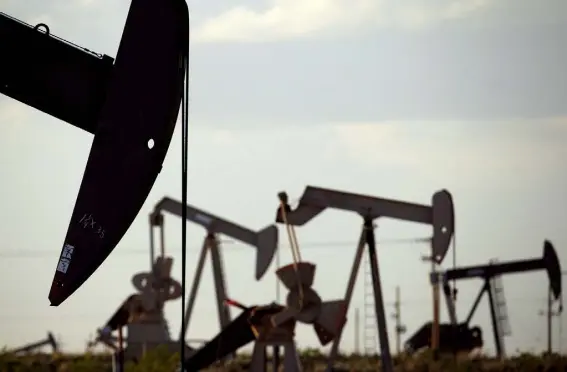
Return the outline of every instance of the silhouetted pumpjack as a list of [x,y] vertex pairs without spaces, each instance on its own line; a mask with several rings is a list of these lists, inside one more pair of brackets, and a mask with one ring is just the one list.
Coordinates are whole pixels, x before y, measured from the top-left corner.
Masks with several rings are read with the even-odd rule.
[[58,306],[77,290],[98,268],[123,237],[144,203],[162,167],[174,130],[186,82],[189,40],[189,24],[188,9],[185,0],[132,0],[115,61],[106,55],[99,55],[52,35],[46,24],[31,26],[0,12],[0,93],[6,95],[93,134],[94,138],[80,188],[56,269],[49,297],[52,306]]
[[272,224],[256,231],[191,205],[185,205],[168,197],[164,197],[155,206],[150,216],[150,256],[153,263],[155,254],[154,227],[159,229],[158,245],[163,256],[165,248],[164,225],[164,211],[180,217],[185,208],[187,220],[203,227],[206,231],[191,288],[185,314],[185,322],[182,326],[182,330],[188,328],[201,280],[207,254],[211,255],[212,272],[216,295],[219,324],[221,330],[231,322],[230,313],[224,302],[227,297],[226,282],[219,236],[222,234],[255,249],[256,257],[255,277],[258,281],[265,274],[274,258],[278,242],[278,231],[276,226]]
[[[381,198],[312,186],[307,186],[304,191],[296,208],[292,209],[288,202],[288,195],[284,192],[279,193],[280,203],[276,216],[276,222],[285,223],[288,228],[295,226],[302,226],[327,209],[337,209],[356,213],[363,218],[363,225],[359,237],[359,241],[346,291],[344,298],[347,309],[352,297],[357,276],[364,250],[367,249],[372,280],[377,331],[380,343],[381,369],[385,372],[390,372],[394,370],[389,345],[377,253],[374,220],[383,217],[431,225],[433,229],[433,235],[431,239],[431,255],[434,262],[440,263],[444,258],[450,246],[454,231],[454,208],[451,194],[446,190],[440,190],[433,195],[431,205],[425,205]],[[339,332],[332,345],[328,360],[327,371],[332,371],[334,362],[338,354],[341,332]]]
[[45,346],[51,346],[53,353],[58,352],[59,348],[59,344],[52,333],[48,332],[46,339],[42,340],[11,350],[10,349],[10,353],[16,354],[25,353],[29,353],[34,352],[41,348]]
[[[562,291],[562,279],[560,262],[551,241],[545,240],[543,248],[543,257],[535,259],[522,260],[463,267],[447,270],[431,277],[432,281],[440,280],[443,285],[449,314],[453,322],[449,324],[445,324],[440,328],[441,333],[446,332],[441,337],[440,349],[453,352],[468,351],[481,345],[482,337],[478,327],[469,328],[470,322],[485,292],[488,294],[490,305],[492,326],[495,340],[495,345],[498,356],[502,356],[501,338],[499,334],[498,320],[495,313],[493,304],[494,300],[490,287],[490,279],[500,275],[539,270],[547,270],[551,290],[555,300],[560,300]],[[460,280],[470,278],[482,278],[484,283],[464,323],[457,324],[454,302],[450,294],[449,282],[453,280]],[[423,329],[431,326],[429,322],[406,341],[406,350],[412,352],[430,346],[430,339],[425,336]]]

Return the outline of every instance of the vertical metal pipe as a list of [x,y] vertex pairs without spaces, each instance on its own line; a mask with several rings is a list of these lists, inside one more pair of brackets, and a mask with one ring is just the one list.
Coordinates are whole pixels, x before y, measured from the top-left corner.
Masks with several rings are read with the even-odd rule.
[[150,241],[150,269],[152,273],[153,271],[153,266],[155,259],[155,248],[154,243],[155,245],[154,234],[154,226],[152,218],[150,215],[149,219],[149,223],[150,231],[149,229]]
[[163,214],[160,217],[160,253],[162,257],[165,257],[165,234],[164,230],[165,230]]
[[360,354],[359,343],[359,337],[360,339],[359,332],[359,310],[357,307],[355,310],[355,317],[354,321],[355,325],[354,329],[355,347],[355,354]]

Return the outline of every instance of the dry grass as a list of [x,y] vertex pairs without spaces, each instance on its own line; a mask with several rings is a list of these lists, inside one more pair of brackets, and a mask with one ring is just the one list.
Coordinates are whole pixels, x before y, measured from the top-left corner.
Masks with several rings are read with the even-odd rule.
[[[480,357],[473,360],[464,358],[445,357],[433,362],[428,354],[424,354],[416,358],[407,358],[401,357],[395,358],[396,366],[396,372],[443,372],[447,371],[464,372],[482,371],[487,372],[513,371],[530,372],[552,372],[567,371],[567,357],[558,355],[544,356],[525,354],[503,361]],[[43,355],[39,354],[20,357],[8,354],[0,354],[0,372],[112,372],[110,355],[104,354],[92,355],[88,354],[78,355]],[[162,350],[156,350],[147,354],[143,360],[136,365],[131,363],[126,366],[126,372],[173,372],[176,368],[178,359],[177,355],[172,355]],[[379,358],[354,355],[340,357],[336,365],[340,371],[351,371],[362,372],[379,371]],[[326,359],[315,350],[309,350],[302,353],[302,361],[305,372],[315,372],[324,371]],[[238,372],[248,370],[249,356],[241,354],[237,359],[224,366],[211,367],[208,371],[215,371]]]

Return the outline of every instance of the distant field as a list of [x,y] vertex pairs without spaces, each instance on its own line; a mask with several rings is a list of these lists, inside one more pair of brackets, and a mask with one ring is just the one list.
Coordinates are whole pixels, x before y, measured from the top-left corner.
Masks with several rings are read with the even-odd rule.
[[[550,356],[541,356],[525,354],[503,361],[485,358],[471,360],[446,357],[436,362],[432,362],[427,354],[416,358],[396,358],[396,371],[419,372],[434,371],[443,372],[447,371],[464,372],[482,371],[491,372],[510,371],[533,372],[560,372],[567,371],[567,356],[554,355]],[[111,356],[107,354],[55,355],[38,354],[20,357],[9,354],[0,354],[0,372],[112,372]],[[178,356],[169,354],[161,350],[157,350],[148,353],[140,363],[136,364],[131,363],[127,364],[125,372],[174,372],[178,362]],[[337,364],[341,371],[377,371],[379,367],[378,357],[352,356],[342,356]],[[302,353],[301,357],[305,372],[325,371],[325,358],[315,350],[309,350]],[[248,370],[249,356],[241,355],[236,359],[227,365],[211,368],[207,371],[222,371],[235,372]]]

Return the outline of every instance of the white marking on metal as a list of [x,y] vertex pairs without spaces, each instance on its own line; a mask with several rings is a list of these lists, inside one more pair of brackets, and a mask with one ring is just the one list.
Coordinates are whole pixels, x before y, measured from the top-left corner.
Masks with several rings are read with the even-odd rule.
[[69,244],[65,244],[62,251],[61,255],[60,260],[57,266],[57,271],[64,273],[66,273],[70,264],[75,247]]
[[195,216],[195,219],[200,221],[204,224],[206,225],[210,225],[213,220],[211,217],[197,213]]

